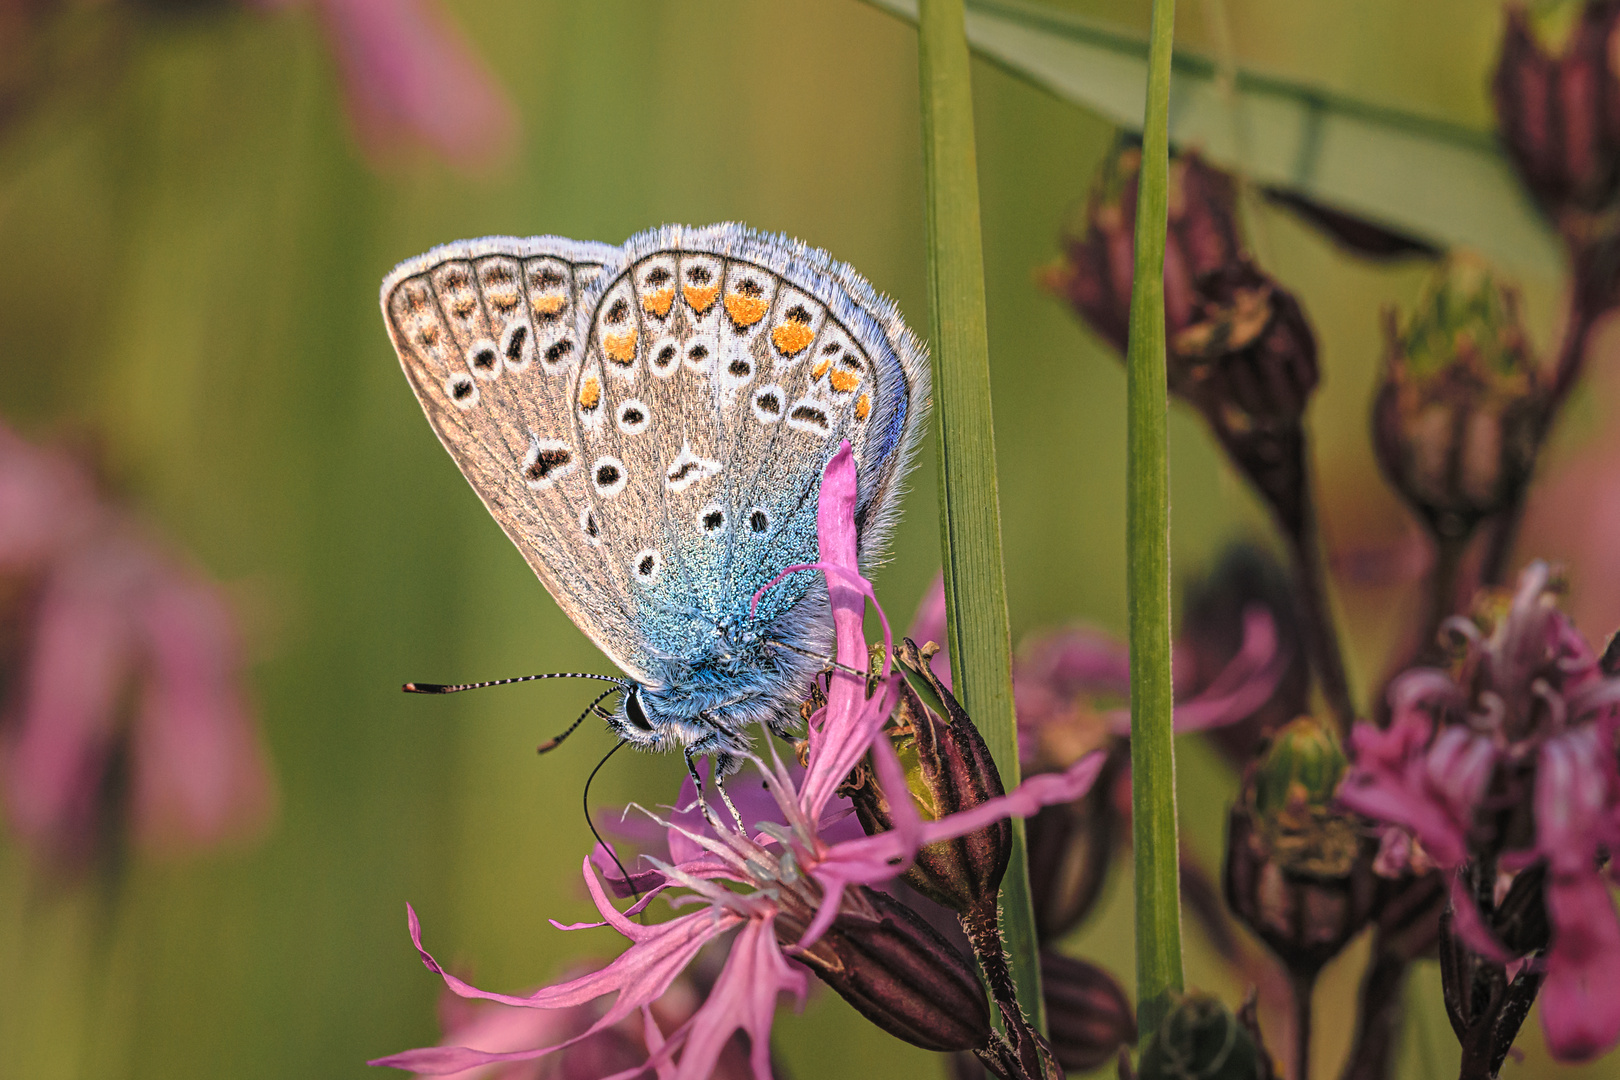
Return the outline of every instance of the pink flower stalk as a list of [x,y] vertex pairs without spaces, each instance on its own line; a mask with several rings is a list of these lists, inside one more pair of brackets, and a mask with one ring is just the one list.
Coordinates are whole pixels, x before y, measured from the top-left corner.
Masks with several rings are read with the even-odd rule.
[[[869,698],[868,679],[838,670],[828,676],[827,705],[809,720],[807,769],[797,778],[779,761],[753,760],[775,805],[773,818],[752,829],[707,813],[701,828],[654,818],[669,830],[673,864],[650,858],[656,874],[637,877],[651,891],[624,913],[612,904],[589,858],[584,862],[585,883],[604,921],[564,929],[610,926],[630,940],[630,947],[603,970],[520,997],[489,993],[447,974],[422,947],[416,914],[410,911],[411,934],[425,963],[458,995],[538,1009],[573,1008],[612,992],[615,1001],[589,1029],[550,1045],[518,1051],[441,1047],[409,1051],[373,1062],[438,1075],[498,1062],[532,1060],[574,1044],[641,1011],[643,1017],[707,943],[734,933],[728,957],[705,1003],[671,1032],[649,1030],[647,1062],[605,1080],[625,1080],[652,1068],[661,1079],[696,1080],[710,1075],[721,1049],[739,1029],[749,1036],[754,1077],[770,1080],[770,1029],[779,998],[804,999],[808,965],[877,1022],[927,1049],[970,1049],[993,1037],[983,994],[970,970],[894,1002],[875,989],[836,977],[856,956],[896,963],[926,962],[928,950],[905,952],[906,935],[934,934],[907,924],[904,908],[864,887],[893,878],[927,844],[964,835],[1003,817],[1029,815],[1043,805],[1075,799],[1092,783],[1103,757],[1095,754],[1065,772],[1038,776],[1011,793],[962,812],[924,823],[907,797],[892,802],[896,826],[891,832],[834,841],[823,828],[838,785],[870,750],[887,792],[907,790],[893,748],[880,733],[897,700],[897,676],[883,672]],[[840,662],[865,672],[868,655],[861,623],[871,587],[858,573],[854,519],[857,473],[847,442],[827,466],[821,488],[818,528],[822,570],[828,578]],[[651,927],[630,920],[656,895],[677,891],[670,905],[698,910]],[[981,1009],[982,1026],[952,1006],[952,995]],[[955,951],[939,938],[941,954]]]
[[[374,160],[387,160],[412,143],[426,146],[454,164],[472,170],[488,167],[510,152],[517,133],[516,111],[507,96],[444,12],[430,0],[315,0],[320,18],[340,67],[351,124],[366,154]],[[308,0],[248,0],[263,8],[280,8]]]
[[1412,669],[1391,683],[1391,726],[1358,723],[1350,736],[1353,763],[1338,797],[1345,806],[1387,827],[1403,829],[1451,880],[1454,930],[1476,953],[1494,963],[1508,963],[1544,944],[1503,938],[1511,927],[1495,925],[1490,897],[1501,904],[1506,886],[1496,875],[1544,868],[1542,898],[1550,927],[1544,970],[1542,1020],[1549,1048],[1561,1060],[1586,1060],[1620,1042],[1620,926],[1600,864],[1604,855],[1620,852],[1620,789],[1615,740],[1620,723],[1620,678],[1605,671],[1583,637],[1556,606],[1550,568],[1539,561],[1526,568],[1511,599],[1487,597],[1486,614],[1477,621],[1455,618],[1446,623],[1463,650],[1452,670]]
[[[273,785],[240,683],[240,662],[230,613],[216,587],[174,562],[123,513],[97,499],[90,477],[65,455],[39,450],[0,426],[0,582],[14,585],[0,592],[0,620],[13,623],[14,671],[0,670],[0,788],[11,827],[41,858],[64,868],[83,862],[100,840],[101,814],[113,792],[128,787],[128,804],[120,808],[139,844],[163,850],[198,848],[254,833],[267,824],[274,805]],[[127,759],[128,781],[116,772],[120,758]]]

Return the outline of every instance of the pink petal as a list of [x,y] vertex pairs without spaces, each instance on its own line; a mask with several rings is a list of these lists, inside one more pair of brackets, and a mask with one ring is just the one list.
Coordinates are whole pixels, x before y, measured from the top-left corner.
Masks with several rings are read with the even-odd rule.
[[692,1019],[686,1045],[675,1074],[676,1080],[708,1080],[734,1031],[741,1029],[748,1035],[751,1046],[750,1062],[757,1080],[771,1080],[769,1038],[779,995],[787,991],[803,1001],[808,989],[806,972],[789,964],[775,938],[773,916],[748,921],[737,934],[724,967],[707,998]]
[[62,553],[65,545],[88,530],[100,515],[89,475],[65,455],[36,448],[0,424],[0,569],[28,569]]
[[1545,895],[1552,926],[1551,944],[1546,961],[1546,978],[1540,992],[1540,1008],[1543,1027],[1551,1054],[1560,1061],[1587,1061],[1609,1050],[1620,1037],[1620,924],[1604,879],[1590,867],[1587,873],[1550,876]]
[[31,654],[23,671],[18,729],[5,757],[7,810],[17,831],[38,845],[86,844],[114,731],[116,705],[133,658],[133,635],[126,609],[128,604],[127,570],[116,553],[96,551],[60,565],[49,582],[39,606]]
[[476,168],[489,165],[509,151],[518,126],[512,105],[465,40],[438,7],[423,0],[320,0],[319,9],[342,73],[350,115],[358,136],[370,156],[386,156],[402,144],[416,140],[428,145],[454,163]]
[[[446,972],[421,944],[421,924],[413,908],[408,906],[408,923],[413,943],[427,968],[440,975],[451,991],[462,997],[483,999],[526,1008],[553,1009],[578,1006],[610,992],[616,994],[614,1002],[592,1026],[554,1045],[530,1050],[490,1052],[464,1047],[436,1047],[407,1051],[370,1062],[433,1075],[440,1075],[495,1062],[531,1060],[573,1044],[611,1026],[660,997],[707,943],[745,920],[734,915],[708,909],[650,927],[636,926],[638,938],[614,961],[602,969],[525,996],[506,995],[481,990]],[[601,907],[607,904],[589,871],[586,878]],[[625,1075],[644,1071],[644,1066]]]
[[1477,953],[1497,963],[1507,964],[1514,958],[1497,939],[1486,924],[1460,873],[1453,871],[1450,875],[1449,888],[1453,930]]
[[[1178,733],[1205,731],[1248,719],[1270,700],[1291,659],[1290,651],[1279,646],[1275,622],[1269,610],[1260,605],[1252,605],[1244,612],[1244,637],[1240,649],[1204,690],[1192,699],[1176,704],[1173,711],[1173,728]],[[1128,735],[1130,731],[1129,709],[1118,709],[1109,713],[1109,727],[1114,734]]]
[[138,615],[152,665],[134,738],[134,827],[142,841],[162,847],[199,846],[258,831],[266,825],[274,806],[273,786],[262,747],[243,697],[239,659],[231,616],[214,588],[173,575],[159,580],[147,592]]
[[1006,817],[1029,817],[1045,806],[1074,801],[1089,789],[1106,760],[1106,753],[1098,751],[1087,755],[1064,772],[1040,774],[1027,779],[1012,792],[985,802],[975,808],[923,823],[918,835],[910,843],[893,830],[831,846],[809,871],[823,887],[824,895],[820,909],[797,945],[805,949],[819,939],[835,917],[843,890],[851,884],[875,884],[893,877],[906,866],[922,846],[959,837]]
[[907,636],[920,645],[932,642],[941,646],[940,651],[931,662],[931,667],[935,675],[947,689],[952,688],[949,652],[947,645],[947,609],[942,576],[937,576],[921,603]]

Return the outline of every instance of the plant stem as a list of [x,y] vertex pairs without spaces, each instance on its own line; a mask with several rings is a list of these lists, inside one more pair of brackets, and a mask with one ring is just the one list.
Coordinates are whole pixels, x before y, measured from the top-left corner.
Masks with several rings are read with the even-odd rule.
[[[1002,555],[984,296],[984,276],[969,60],[962,0],[922,0],[919,9],[919,74],[926,192],[930,321],[938,437],[941,538],[950,655],[958,697],[981,732],[1009,791],[1020,781],[1016,720],[1011,689],[1011,650]],[[1013,848],[1001,892],[1002,928],[1019,1000],[1038,1031],[1045,1031],[1037,941],[1027,872],[1023,821],[1013,820]]]
[[1144,1041],[1156,1031],[1183,986],[1179,897],[1179,875],[1172,717],[1166,355],[1163,277],[1168,205],[1168,113],[1175,0],[1154,0],[1135,239],[1135,260],[1127,357],[1128,441],[1127,537],[1135,875],[1138,1026]]
[[1303,480],[1300,486],[1297,529],[1285,529],[1289,546],[1292,575],[1305,626],[1306,644],[1319,687],[1339,726],[1341,736],[1348,735],[1355,713],[1328,588],[1322,553],[1308,448],[1302,442],[1301,451]]
[[[1538,457],[1567,397],[1583,372],[1587,344],[1600,311],[1594,312],[1583,299],[1584,287],[1577,274],[1569,322],[1554,369],[1553,379],[1541,426],[1535,437]],[[1489,534],[1481,565],[1480,582],[1482,586],[1501,585],[1509,568],[1507,564],[1521,524],[1530,483],[1528,479],[1520,487],[1510,504],[1499,513]]]
[[1312,1009],[1313,994],[1316,978],[1315,974],[1305,975],[1296,973],[1290,975],[1293,1003],[1293,1069],[1289,1080],[1309,1080]]

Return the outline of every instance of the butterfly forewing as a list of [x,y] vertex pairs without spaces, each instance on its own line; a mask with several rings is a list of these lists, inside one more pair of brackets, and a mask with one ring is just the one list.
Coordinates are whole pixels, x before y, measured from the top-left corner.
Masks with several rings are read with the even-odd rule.
[[650,726],[616,728],[633,742],[744,752],[753,719],[785,731],[828,637],[824,588],[817,575],[797,574],[766,594],[757,613],[749,614],[750,598],[786,566],[816,561],[818,494],[823,470],[843,440],[851,442],[860,477],[856,520],[863,566],[875,559],[927,406],[927,358],[893,307],[848,267],[794,241],[719,224],[701,229],[670,227],[638,235],[618,249],[551,238],[480,240],[441,248],[399,267],[384,285],[384,307],[401,361],[429,418],[465,475],[569,616],[645,689]]
[[600,588],[606,557],[597,540],[589,468],[575,406],[584,354],[578,308],[580,295],[603,264],[617,257],[617,248],[548,238],[528,240],[493,238],[441,248],[399,266],[383,284],[383,307],[402,366],[433,427],[467,479],[563,609],[618,664],[634,675],[646,658],[636,655],[631,614],[613,591]]

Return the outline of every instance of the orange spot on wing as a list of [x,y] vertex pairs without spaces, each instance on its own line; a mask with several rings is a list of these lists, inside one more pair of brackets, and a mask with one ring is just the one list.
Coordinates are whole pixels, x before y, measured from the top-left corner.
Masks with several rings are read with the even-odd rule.
[[608,358],[622,365],[628,365],[634,361],[637,331],[634,328],[620,332],[603,334],[603,348]]
[[814,332],[806,325],[796,321],[788,321],[775,327],[772,332],[772,339],[778,350],[785,356],[793,356],[803,351],[814,340]]
[[519,293],[514,289],[508,288],[488,290],[486,294],[491,304],[498,310],[504,313],[509,312],[516,308],[519,302]]
[[761,320],[768,310],[768,305],[764,297],[751,297],[738,292],[728,293],[724,300],[725,308],[733,323],[740,328],[750,326]]
[[847,393],[860,384],[860,376],[849,372],[840,368],[832,372],[829,379],[830,384],[833,390],[840,393]]
[[863,421],[866,419],[870,412],[871,405],[869,395],[863,393],[858,399],[856,404],[855,413],[857,419]]
[[567,295],[558,293],[536,296],[531,300],[532,307],[537,314],[544,315],[556,314],[564,307],[567,301]]
[[830,360],[824,359],[813,368],[810,381],[814,381],[822,377],[826,373],[830,366]]
[[588,412],[594,410],[600,402],[601,396],[601,385],[599,379],[593,375],[587,377],[582,384],[578,399],[581,409]]
[[673,302],[675,291],[673,285],[663,288],[654,290],[643,295],[641,303],[645,311],[650,314],[661,318],[668,314]]
[[703,286],[696,286],[688,285],[683,287],[683,294],[688,304],[696,313],[701,314],[705,312],[712,306],[719,294],[719,285]]

